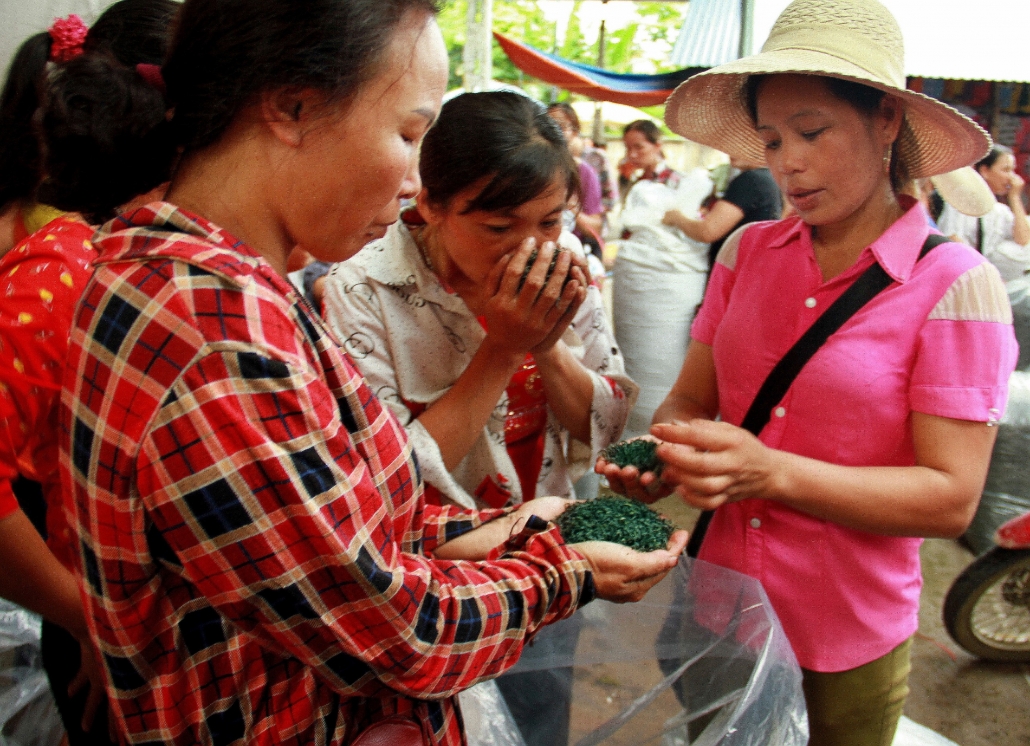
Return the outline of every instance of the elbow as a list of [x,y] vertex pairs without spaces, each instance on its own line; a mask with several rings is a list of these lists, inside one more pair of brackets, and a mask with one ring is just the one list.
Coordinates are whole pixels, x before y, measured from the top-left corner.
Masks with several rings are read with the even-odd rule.
[[952,506],[939,512],[932,532],[927,535],[931,538],[956,539],[963,535],[972,522],[979,504],[979,493],[961,500],[956,500]]

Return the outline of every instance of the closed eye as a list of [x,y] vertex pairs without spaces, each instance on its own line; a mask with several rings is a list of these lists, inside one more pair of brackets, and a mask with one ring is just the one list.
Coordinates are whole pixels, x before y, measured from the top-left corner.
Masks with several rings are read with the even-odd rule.
[[827,129],[824,127],[800,133],[806,141],[813,141],[822,133]]

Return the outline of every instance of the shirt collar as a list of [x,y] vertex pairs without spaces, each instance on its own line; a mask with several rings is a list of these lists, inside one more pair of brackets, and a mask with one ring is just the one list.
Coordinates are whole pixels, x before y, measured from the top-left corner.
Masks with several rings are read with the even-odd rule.
[[359,255],[368,277],[384,285],[395,288],[408,288],[428,301],[455,312],[460,312],[466,308],[463,300],[455,293],[448,292],[433,271],[427,265],[407,225],[402,221],[398,221],[389,227],[386,236],[364,247]]
[[[910,276],[930,229],[925,212],[917,200],[907,195],[899,195],[898,200],[905,212],[874,242],[867,249],[893,280],[904,283]],[[811,227],[795,216],[779,222],[769,237],[768,247],[779,248],[797,240],[803,240],[811,246]]]

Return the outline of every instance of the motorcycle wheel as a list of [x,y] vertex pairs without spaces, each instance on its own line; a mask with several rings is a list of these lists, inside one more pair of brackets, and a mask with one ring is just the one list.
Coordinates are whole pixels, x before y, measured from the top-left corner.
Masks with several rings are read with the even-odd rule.
[[949,633],[959,645],[975,656],[991,661],[1030,662],[1030,550],[1012,550],[995,547],[978,558],[957,577],[949,590],[944,603],[944,620]]

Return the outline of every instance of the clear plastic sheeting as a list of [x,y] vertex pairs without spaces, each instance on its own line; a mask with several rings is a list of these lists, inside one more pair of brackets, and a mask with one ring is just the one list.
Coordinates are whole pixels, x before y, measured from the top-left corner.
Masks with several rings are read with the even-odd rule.
[[469,746],[527,746],[519,732],[512,716],[495,682],[491,680],[479,684],[459,694],[459,700]]
[[59,714],[53,700],[46,675],[42,668],[40,646],[40,618],[15,605],[0,599],[0,746],[59,746],[64,734]]
[[[526,649],[513,673],[574,667],[570,745],[681,746],[803,746],[809,739],[799,666],[759,581],[723,568],[683,557],[680,563],[641,603],[620,605],[597,600],[582,609],[576,617],[544,629]],[[562,630],[580,628],[574,649],[562,641],[570,636]]]
[[[963,537],[974,553],[980,555],[994,546],[994,533],[1004,522],[1030,511],[1030,473],[1026,470],[1030,459],[1030,373],[1016,370],[1009,378],[1009,398],[1005,414],[998,427],[997,439],[993,449],[985,487],[974,519]],[[1008,284],[1011,297],[1015,281]],[[1030,349],[1030,338],[1025,342]],[[1030,317],[1025,322],[1030,326]]]

